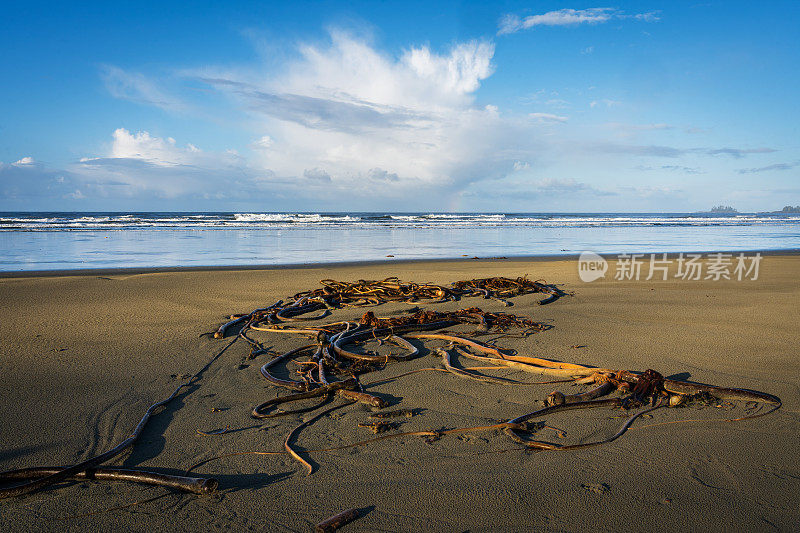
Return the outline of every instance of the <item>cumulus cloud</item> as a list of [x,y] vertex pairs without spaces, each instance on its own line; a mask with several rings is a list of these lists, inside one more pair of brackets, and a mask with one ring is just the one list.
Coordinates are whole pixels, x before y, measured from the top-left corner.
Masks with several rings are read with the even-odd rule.
[[[492,74],[493,43],[476,40],[454,44],[443,52],[436,52],[427,46],[411,47],[395,57],[380,52],[367,42],[345,33],[333,31],[329,43],[299,46],[299,56],[278,74],[260,78],[209,69],[196,73],[196,78],[232,98],[248,110],[261,115],[261,130],[270,142],[259,143],[254,163],[281,176],[302,176],[308,168],[323,168],[334,186],[348,187],[352,194],[375,194],[369,182],[380,181],[385,185],[383,192],[407,187],[450,188],[497,174],[513,165],[520,141],[531,124],[503,117],[495,106],[475,106],[475,93],[483,81]],[[551,120],[561,119],[553,114]]]
[[191,144],[180,146],[174,139],[154,137],[147,132],[132,133],[122,128],[113,131],[113,140],[108,155],[101,157],[83,158],[69,169],[75,179],[82,182],[84,194],[131,197],[147,195],[163,198],[192,197],[209,198],[233,198],[247,193],[242,188],[252,189],[259,179],[268,179],[272,175],[251,168],[244,159],[233,151],[217,152],[205,152]]
[[13,163],[11,164],[19,167],[20,166],[31,166],[36,164],[35,160],[31,156],[27,156],[21,158]]
[[585,24],[591,25],[604,23],[614,19],[630,18],[647,22],[651,22],[659,20],[656,12],[652,12],[628,15],[621,11],[613,8],[604,7],[578,10],[574,9],[563,9],[547,12],[543,14],[533,15],[522,18],[514,14],[508,14],[501,18],[498,25],[498,35],[508,34],[538,26],[575,26]]

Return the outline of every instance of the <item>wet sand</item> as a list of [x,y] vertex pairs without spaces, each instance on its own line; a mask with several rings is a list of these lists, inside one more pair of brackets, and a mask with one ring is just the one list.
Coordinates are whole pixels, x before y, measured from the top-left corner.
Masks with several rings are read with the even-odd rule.
[[[220,479],[220,494],[201,497],[127,483],[80,482],[0,502],[0,530],[126,529],[132,531],[234,529],[308,531],[322,519],[351,507],[363,508],[365,515],[344,531],[574,531],[797,530],[800,519],[800,352],[797,342],[800,319],[800,255],[766,255],[757,281],[579,281],[575,260],[478,260],[323,266],[295,269],[185,271],[6,277],[0,280],[0,398],[0,470],[75,463],[109,449],[128,436],[150,404],[169,395],[184,376],[193,375],[229,342],[199,335],[214,329],[231,313],[247,312],[318,284],[318,279],[377,279],[393,275],[405,280],[444,283],[478,277],[527,275],[560,284],[575,295],[541,307],[538,294],[518,297],[510,309],[494,301],[471,298],[424,308],[449,309],[472,306],[530,316],[555,327],[526,339],[504,338],[497,343],[525,354],[616,369],[656,369],[668,377],[764,391],[781,397],[784,407],[768,417],[734,423],[720,421],[741,409],[660,409],[610,445],[569,452],[525,452],[502,435],[490,432],[448,436],[431,443],[414,436],[346,450],[305,454],[316,468],[311,477],[289,456],[242,455],[207,463],[195,472]],[[198,382],[153,418],[133,451],[109,463],[176,474],[211,456],[242,451],[281,451],[286,434],[309,415],[255,421],[248,416],[253,406],[277,394],[259,374],[260,359],[248,360],[249,348],[240,340],[213,362]],[[401,431],[485,425],[533,411],[557,385],[509,386],[473,382],[440,372],[422,372],[369,388],[400,408],[420,409],[420,415],[402,420]],[[371,409],[353,404],[320,419],[298,435],[294,446],[301,451],[346,444],[373,436],[357,424],[365,420]],[[547,425],[567,431],[564,438],[544,427],[539,437],[571,444],[610,436],[622,422],[617,411],[574,411],[546,418]],[[442,364],[425,354],[412,361],[393,363],[375,378]],[[277,350],[288,350],[304,341],[265,333],[257,337]],[[539,377],[503,369],[486,373],[521,381],[537,381]],[[373,310],[381,316],[409,308],[406,304],[387,304]],[[219,436],[201,436],[196,431],[229,427],[235,431]],[[364,310],[336,311],[332,319],[355,318]],[[82,515],[159,497],[155,500],[90,516]],[[655,425],[690,418],[705,421]]]

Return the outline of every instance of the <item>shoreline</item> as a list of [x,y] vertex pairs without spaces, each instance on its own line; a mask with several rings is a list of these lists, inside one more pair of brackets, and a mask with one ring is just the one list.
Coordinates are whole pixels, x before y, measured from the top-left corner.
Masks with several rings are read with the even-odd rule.
[[[581,253],[570,254],[536,255],[490,257],[456,257],[403,259],[385,258],[381,260],[374,260],[308,263],[233,265],[140,267],[119,267],[74,269],[0,271],[0,279],[15,278],[58,277],[108,275],[131,275],[161,273],[202,272],[296,270],[327,268],[340,268],[368,266],[383,266],[393,264],[400,266],[433,263],[482,262],[493,261],[526,262],[534,263],[552,261],[577,261]],[[786,249],[720,250],[689,250],[684,252],[643,252],[645,258],[654,253],[660,257],[662,253],[666,253],[667,259],[675,259],[681,254],[701,254],[705,255],[718,253],[733,254],[753,254],[760,253],[763,257],[774,256],[800,256],[800,249]],[[601,257],[607,258],[615,257],[620,254],[599,253]]]

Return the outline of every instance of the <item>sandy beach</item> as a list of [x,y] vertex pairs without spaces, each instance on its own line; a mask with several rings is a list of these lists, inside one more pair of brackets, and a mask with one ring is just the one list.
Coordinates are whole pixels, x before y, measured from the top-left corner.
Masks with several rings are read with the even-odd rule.
[[[231,340],[200,335],[215,329],[232,313],[245,313],[302,290],[316,288],[320,279],[355,280],[396,276],[404,280],[448,284],[456,280],[495,276],[542,278],[575,294],[540,307],[541,295],[519,296],[510,309],[495,301],[473,298],[421,307],[448,310],[477,305],[486,310],[511,312],[551,324],[554,328],[525,338],[501,338],[496,343],[522,354],[622,370],[656,369],[666,377],[762,391],[781,397],[783,408],[763,418],[729,423],[727,409],[662,409],[639,421],[619,440],[593,449],[528,453],[496,431],[447,436],[430,443],[419,437],[407,437],[339,451],[304,453],[373,437],[359,425],[371,411],[366,405],[350,405],[321,418],[299,434],[294,444],[316,468],[311,477],[288,455],[240,455],[209,462],[194,471],[220,480],[220,492],[210,496],[189,495],[127,482],[76,482],[0,502],[0,529],[5,531],[115,529],[138,531],[230,529],[309,532],[318,521],[349,508],[361,508],[363,516],[343,531],[690,531],[796,531],[800,526],[800,350],[797,343],[800,314],[800,254],[765,255],[756,281],[579,281],[575,259],[536,259],[437,261],[295,268],[17,276],[0,278],[0,398],[0,470],[73,464],[109,449],[128,436],[150,404],[168,396],[181,381],[201,369]],[[249,347],[240,340],[209,365],[198,381],[154,417],[134,449],[109,464],[180,474],[194,464],[217,455],[250,451],[282,451],[285,435],[313,413],[259,421],[249,417],[253,406],[279,393],[258,372],[263,359],[248,360]],[[508,386],[469,381],[441,372],[422,372],[368,388],[398,408],[419,409],[419,415],[403,420],[401,432],[493,424],[534,410],[558,385]],[[574,443],[611,436],[622,421],[613,410],[568,412],[548,417],[546,424],[566,432],[563,442]],[[370,379],[441,365],[441,360],[424,353],[413,361],[393,363]],[[257,338],[279,352],[302,345],[298,338],[264,333]],[[530,383],[538,377],[506,369],[484,373]],[[381,316],[409,309],[407,304],[386,304],[372,310]],[[330,320],[355,319],[365,309],[336,310]],[[212,437],[197,433],[227,427],[233,431]],[[555,430],[543,428],[542,437],[558,440]],[[700,418],[701,422],[654,424]]]

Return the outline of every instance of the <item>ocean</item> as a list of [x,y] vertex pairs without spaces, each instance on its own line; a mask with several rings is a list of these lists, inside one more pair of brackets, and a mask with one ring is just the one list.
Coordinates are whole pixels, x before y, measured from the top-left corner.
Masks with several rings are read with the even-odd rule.
[[617,213],[239,213],[114,213],[0,212],[0,271],[66,270],[129,267],[168,267],[278,265],[383,260],[478,257],[482,258],[576,254],[586,250],[604,254],[652,252],[773,250],[800,249],[800,216],[784,214]]

